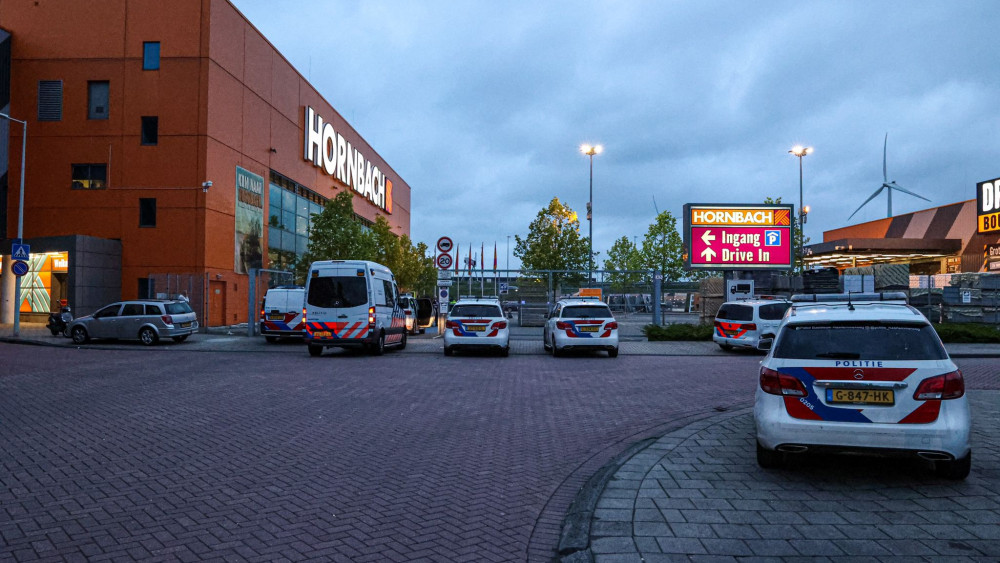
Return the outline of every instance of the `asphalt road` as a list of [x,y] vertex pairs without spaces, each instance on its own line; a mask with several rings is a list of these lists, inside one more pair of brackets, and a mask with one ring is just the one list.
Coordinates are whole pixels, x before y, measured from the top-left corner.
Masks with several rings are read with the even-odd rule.
[[[554,555],[563,518],[579,487],[601,467],[635,442],[709,416],[751,405],[759,357],[748,355],[713,357],[622,356],[553,358],[539,355],[445,357],[429,353],[391,352],[382,357],[333,353],[317,359],[298,353],[187,352],[180,346],[109,350],[0,345],[0,560],[169,559],[388,561],[549,561]],[[1000,389],[994,360],[959,360],[971,389]]]

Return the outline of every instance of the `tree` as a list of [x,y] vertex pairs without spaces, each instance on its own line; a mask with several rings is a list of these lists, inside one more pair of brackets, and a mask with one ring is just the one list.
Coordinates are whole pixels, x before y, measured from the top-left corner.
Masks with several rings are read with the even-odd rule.
[[374,241],[370,234],[356,218],[353,208],[353,193],[349,190],[343,190],[327,202],[323,210],[312,217],[307,251],[296,260],[294,267],[297,279],[304,282],[309,265],[314,261],[327,260],[370,259],[375,249]]
[[[543,208],[529,226],[529,233],[524,239],[516,235],[514,255],[520,259],[525,270],[586,270],[589,265],[589,240],[579,234],[579,221],[576,213],[570,208],[562,204],[557,198],[553,198],[547,207]],[[580,274],[553,274],[554,281],[570,280],[579,281],[585,277]]]
[[[636,245],[625,236],[616,241],[608,252],[608,257],[604,262],[604,269],[609,271],[606,279],[610,282],[612,289],[623,290],[630,286],[638,284],[644,278],[643,274],[635,271],[644,270],[643,259]],[[622,271],[631,271],[626,273]]]
[[676,281],[685,275],[683,257],[684,248],[682,239],[676,228],[676,220],[668,210],[660,213],[649,227],[643,241],[641,250],[642,262],[645,268],[658,270],[663,274],[664,281]]

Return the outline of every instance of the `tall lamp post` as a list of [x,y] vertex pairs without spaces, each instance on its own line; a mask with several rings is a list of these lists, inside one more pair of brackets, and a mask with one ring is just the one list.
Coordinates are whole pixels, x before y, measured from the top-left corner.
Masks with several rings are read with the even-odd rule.
[[509,267],[510,245],[510,241],[511,235],[506,235],[507,237],[506,261],[506,280],[509,286],[510,269]]
[[[0,118],[19,123],[21,124],[23,129],[22,138],[22,151],[21,155],[18,218],[17,235],[18,243],[23,243],[23,218],[24,196],[25,170],[25,165],[27,129],[27,122],[12,117],[4,113],[0,113]],[[19,276],[15,276],[15,292],[14,313],[13,336],[18,339],[19,335],[20,281]],[[9,274],[13,275],[12,270]]]
[[813,152],[813,148],[796,145],[788,152],[799,158],[799,197],[798,240],[799,265],[800,271],[804,271],[804,251],[802,247],[804,243],[804,225],[808,208],[804,207],[803,202],[803,170],[802,159]]
[[600,154],[603,150],[602,145],[593,145],[585,144],[580,147],[581,152],[590,157],[590,168],[589,197],[587,205],[587,216],[589,227],[589,234],[588,236],[589,248],[588,285],[590,285],[593,271],[593,239],[592,216],[593,186],[593,158],[596,154]]

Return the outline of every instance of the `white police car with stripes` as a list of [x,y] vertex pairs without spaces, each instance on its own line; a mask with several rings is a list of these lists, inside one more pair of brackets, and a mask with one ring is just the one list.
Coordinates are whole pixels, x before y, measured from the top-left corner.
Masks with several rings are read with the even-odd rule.
[[930,322],[916,309],[906,304],[906,294],[898,293],[796,296],[760,369],[754,407],[758,465],[769,468],[782,465],[790,456],[806,452],[845,452],[908,456],[928,460],[941,477],[963,480],[970,472],[972,457],[970,443],[971,418],[962,374],[951,360]]

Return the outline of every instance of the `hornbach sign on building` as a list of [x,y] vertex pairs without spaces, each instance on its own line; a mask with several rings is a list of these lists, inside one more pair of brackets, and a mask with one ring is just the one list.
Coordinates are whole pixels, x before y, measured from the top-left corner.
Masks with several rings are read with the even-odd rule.
[[984,233],[1000,231],[1000,178],[977,183],[977,233]]
[[388,214],[392,214],[392,182],[358,150],[340,134],[334,130],[332,123],[326,122],[313,108],[305,106],[304,159],[323,169],[327,174],[336,178]]
[[685,204],[684,209],[683,227],[686,252],[685,269],[733,270],[766,269],[791,269],[793,265],[792,217],[793,205],[711,204]]

